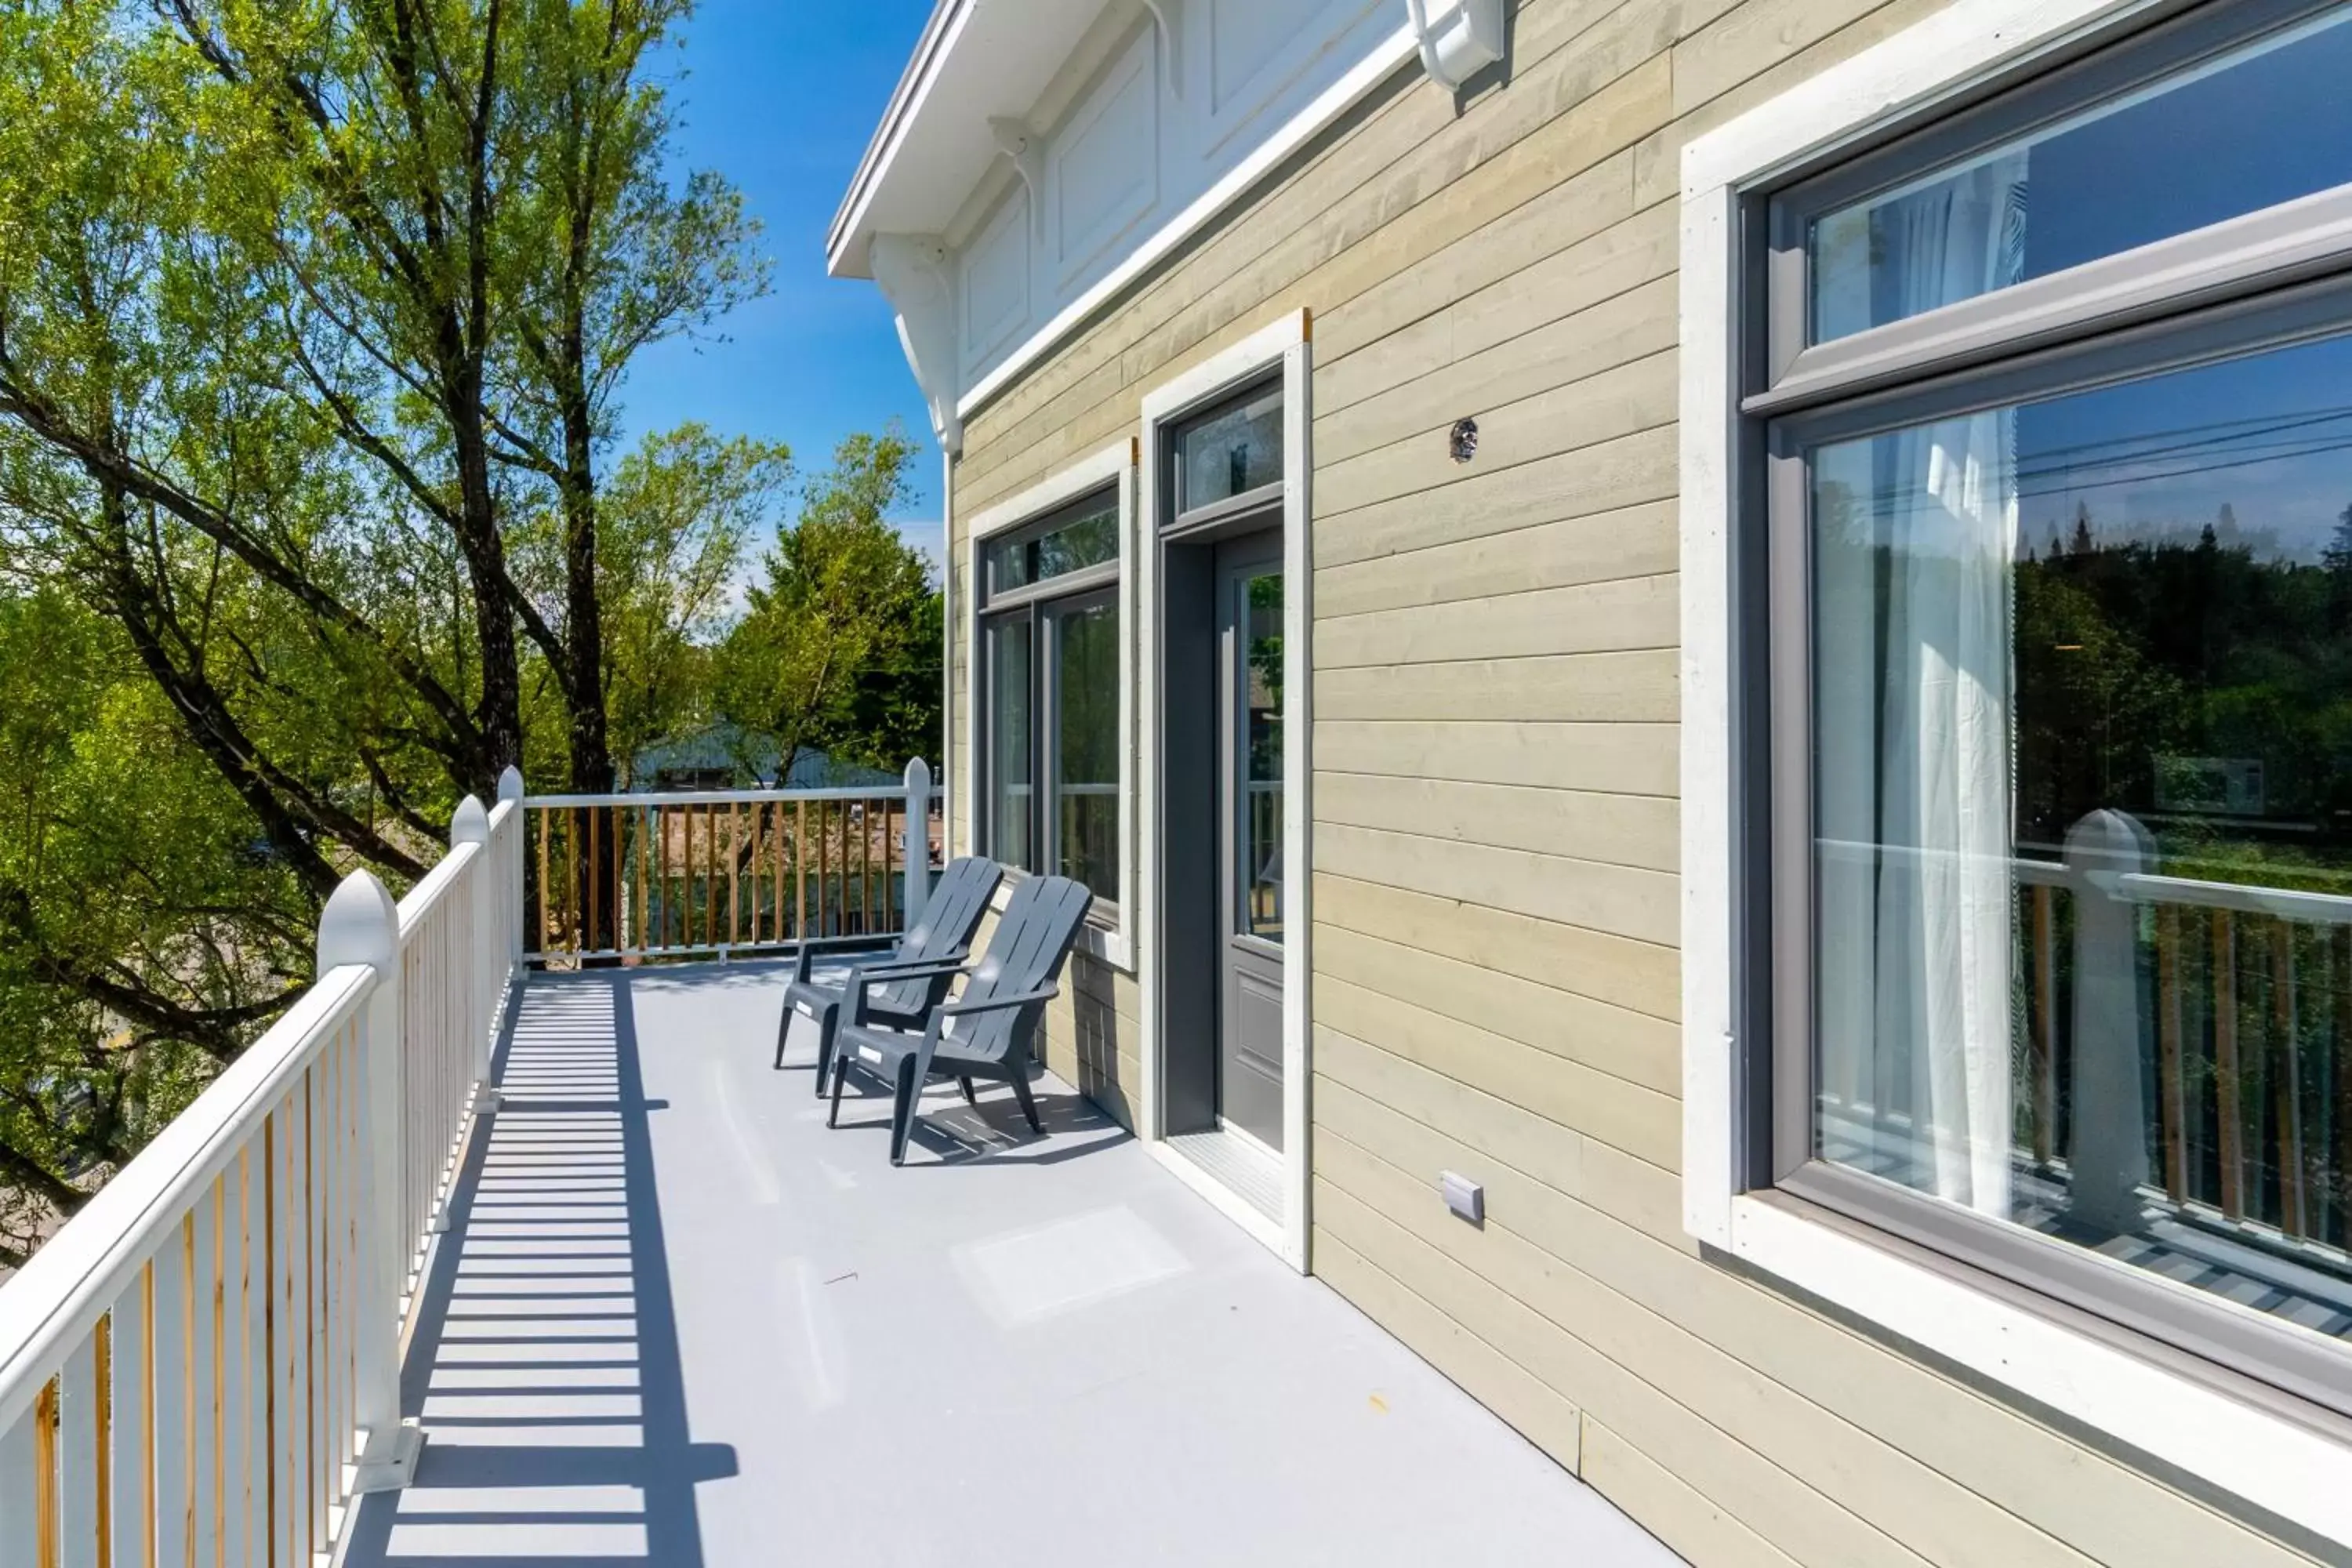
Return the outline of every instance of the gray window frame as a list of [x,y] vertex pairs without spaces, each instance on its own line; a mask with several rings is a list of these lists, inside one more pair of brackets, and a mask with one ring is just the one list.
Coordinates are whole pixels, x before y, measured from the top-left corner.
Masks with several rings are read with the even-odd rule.
[[1183,437],[1231,410],[1272,392],[1281,395],[1286,391],[1278,366],[1273,373],[1257,376],[1168,423],[1160,446],[1164,453],[1166,494],[1171,500],[1171,514],[1160,530],[1164,538],[1203,533],[1281,506],[1286,482],[1279,477],[1258,487],[1194,507],[1188,504],[1181,452]]
[[1803,248],[1811,218],[2210,55],[2332,8],[2339,0],[2237,0],[2201,7],[1948,111],[1923,128],[1800,170],[1742,197],[1737,284],[1740,392],[1733,493],[1744,519],[1734,542],[1733,647],[1738,651],[1735,973],[1742,1038],[1766,1043],[1742,1058],[1742,1186],[1781,1191],[2103,1320],[2135,1347],[2300,1419],[2335,1425],[2352,1413],[2352,1349],[2244,1313],[2196,1291],[2001,1219],[1975,1214],[1812,1157],[1813,1017],[1811,583],[1807,449],[1935,419],[2105,385],[2352,331],[2352,185],[1820,345],[1802,346],[1811,294]]
[[[1030,832],[1037,866],[1004,865],[1015,878],[1050,868],[1058,838],[1056,771],[1059,765],[1058,723],[1061,706],[1056,664],[1059,624],[1068,615],[1106,604],[1119,615],[1120,557],[1001,591],[993,586],[992,552],[1044,537],[1081,518],[1108,512],[1116,521],[1120,513],[1117,484],[1096,489],[1030,521],[980,540],[974,551],[975,603],[972,656],[978,668],[972,742],[979,795],[975,814],[979,850],[999,859],[998,766],[992,734],[999,673],[990,651],[992,628],[1012,621],[1025,621],[1030,628]],[[1128,889],[1122,885],[1118,900],[1097,896],[1088,917],[1097,925],[1117,926]]]

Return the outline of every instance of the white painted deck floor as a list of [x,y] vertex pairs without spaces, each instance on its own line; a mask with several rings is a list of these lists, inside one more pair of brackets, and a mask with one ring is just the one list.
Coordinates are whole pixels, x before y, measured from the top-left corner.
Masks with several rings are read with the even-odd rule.
[[539,979],[526,991],[500,1071],[508,1105],[469,1151],[452,1232],[438,1243],[405,1386],[429,1439],[413,1488],[365,1500],[345,1553],[348,1564],[813,1564],[906,1568],[1080,1564],[1666,1564],[1665,1549],[1319,1283],[1295,1276],[1057,1080],[1038,1087],[1049,1133],[1034,1139],[1001,1088],[969,1110],[950,1085],[926,1100],[929,1125],[904,1169],[887,1164],[887,1099],[845,1100],[842,1129],[827,1131],[804,1058],[770,1068],[784,970],[770,963]]

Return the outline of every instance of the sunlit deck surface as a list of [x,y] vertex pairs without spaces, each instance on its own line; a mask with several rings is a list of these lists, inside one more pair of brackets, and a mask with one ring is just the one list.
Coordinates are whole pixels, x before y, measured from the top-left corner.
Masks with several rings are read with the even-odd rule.
[[1645,1564],[1675,1562],[1663,1547],[1321,1285],[1294,1275],[1056,1079],[1038,1086],[1049,1133],[1033,1139],[1002,1089],[969,1110],[950,1085],[931,1096],[907,1167],[887,1166],[887,1099],[845,1100],[842,1130],[827,1131],[805,1058],[770,1068],[784,971],[768,964],[604,973],[534,981],[500,1059],[506,1108],[470,1149],[450,1232],[437,1245],[404,1389],[429,1437],[414,1487],[366,1500],[347,1563],[922,1565],[1201,1563]]

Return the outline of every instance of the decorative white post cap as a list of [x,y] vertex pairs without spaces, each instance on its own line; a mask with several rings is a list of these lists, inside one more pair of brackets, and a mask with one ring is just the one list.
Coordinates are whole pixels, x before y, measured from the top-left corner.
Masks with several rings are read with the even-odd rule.
[[373,873],[362,868],[349,875],[331,895],[320,915],[317,949],[317,971],[320,975],[344,964],[367,964],[387,973],[396,963],[398,952],[398,914],[396,905],[382,881]]
[[478,798],[469,794],[461,800],[453,816],[450,832],[450,843],[452,849],[466,843],[487,843],[489,830],[488,812]]
[[524,780],[518,768],[509,765],[501,772],[498,783],[498,796],[500,801],[511,800],[519,802],[524,798],[525,793]]

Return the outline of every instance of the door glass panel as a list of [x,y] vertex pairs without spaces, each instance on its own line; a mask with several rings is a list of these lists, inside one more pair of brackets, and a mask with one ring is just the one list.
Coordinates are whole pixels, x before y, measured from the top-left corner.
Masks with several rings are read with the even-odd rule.
[[1033,844],[1033,626],[1026,613],[1019,613],[988,623],[986,633],[990,703],[988,735],[990,854],[1004,865],[1019,869],[1035,869]]
[[1118,900],[1118,661],[1117,606],[1108,599],[1080,608],[1056,611],[1054,616],[1056,773],[1055,778],[1055,871],[1083,882],[1102,900]]
[[2326,1333],[2352,1338],[2352,609],[2351,338],[2337,338],[1811,449],[1815,1156],[2218,1292]]
[[1283,391],[1278,383],[1210,415],[1177,433],[1174,442],[1178,463],[1180,511],[1190,511],[1281,480],[1283,467]]
[[1906,184],[1818,217],[1810,225],[1811,342],[1827,342],[2351,182],[2352,175],[2352,7],[2336,7],[2305,25],[2225,54]]
[[1242,890],[1241,930],[1247,934],[1279,942],[1283,933],[1283,577],[1279,569],[1244,577],[1238,585],[1242,651],[1241,734],[1235,738],[1244,798],[1241,804],[1243,858],[1238,881]]

